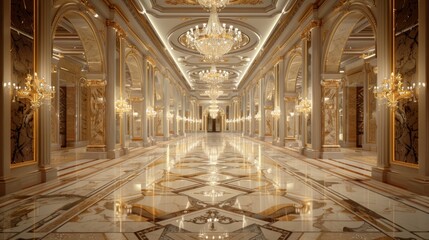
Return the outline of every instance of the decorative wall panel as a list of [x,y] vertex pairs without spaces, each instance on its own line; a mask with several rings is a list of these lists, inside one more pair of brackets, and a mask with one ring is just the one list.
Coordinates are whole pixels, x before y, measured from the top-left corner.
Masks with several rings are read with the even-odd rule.
[[[33,45],[34,31],[34,6],[33,0],[23,0],[21,1],[11,1],[11,48],[12,76],[12,82],[20,86],[24,85],[25,78],[28,73],[33,74],[34,68],[34,54],[35,50]],[[30,161],[34,160],[33,140],[35,136],[33,131],[34,125],[34,113],[27,100],[22,100],[14,99],[11,105],[11,162],[12,164]]]
[[339,83],[341,81],[335,80],[324,80],[322,83],[323,104],[322,111],[322,130],[323,146],[338,146],[338,105]]
[[[367,139],[367,143],[375,144],[376,142],[377,123],[376,118],[376,112],[377,102],[374,95],[370,91],[368,95],[367,93],[367,122],[368,120],[366,132]],[[370,87],[371,91],[376,84],[377,78],[377,77],[375,73],[374,74],[374,69],[371,67],[369,72],[367,76],[368,80],[368,84],[371,88]]]
[[[395,14],[395,50],[396,72],[402,74],[405,85],[411,85],[415,82],[417,77],[416,72],[417,66],[418,44],[418,2],[411,0],[395,0],[396,9]],[[418,103],[411,101],[400,103],[398,108],[395,113],[395,119],[394,144],[395,148],[394,160],[407,163],[418,164]]]

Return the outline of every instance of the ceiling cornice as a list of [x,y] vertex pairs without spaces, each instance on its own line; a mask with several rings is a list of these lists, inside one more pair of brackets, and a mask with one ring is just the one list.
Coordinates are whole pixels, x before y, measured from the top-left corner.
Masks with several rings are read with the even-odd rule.
[[[294,4],[291,10],[280,22],[280,24],[277,24],[273,33],[265,44],[262,48],[263,49],[272,49],[275,43],[280,39],[280,35],[284,32],[284,30],[287,26],[291,20],[295,16],[297,12],[305,1],[306,0],[299,0],[294,3]],[[244,87],[250,82],[254,79],[249,78],[254,75],[256,71],[260,70],[256,67],[260,65],[260,64],[267,54],[259,54],[254,61],[249,69],[249,70],[244,77],[245,81],[241,81],[238,87],[238,89],[242,89]]]
[[164,51],[164,47],[161,42],[161,41],[154,31],[151,25],[147,19],[141,14],[136,10],[135,2],[131,0],[127,0],[125,6],[127,6],[131,13],[136,19],[139,25],[143,30],[155,48],[160,50],[158,52],[142,40],[138,33],[135,31],[131,25],[131,23],[126,17],[122,10],[113,4],[112,4],[106,0],[104,0],[109,7],[110,8],[115,10],[118,14],[124,21],[128,28],[126,32],[130,32],[136,40],[146,48],[148,52],[157,63],[161,66],[164,65],[159,62],[155,56],[161,56],[171,67],[173,69],[181,86],[189,91],[191,89],[189,85],[183,77],[180,73],[179,69],[171,58],[171,56]]

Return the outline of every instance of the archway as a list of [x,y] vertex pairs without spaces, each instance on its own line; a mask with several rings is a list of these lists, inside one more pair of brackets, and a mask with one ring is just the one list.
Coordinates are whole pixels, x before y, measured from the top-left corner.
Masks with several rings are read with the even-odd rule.
[[286,147],[302,147],[304,143],[303,142],[303,130],[301,124],[303,118],[302,114],[295,111],[295,107],[298,102],[303,96],[303,71],[302,73],[303,65],[303,60],[301,54],[297,51],[291,54],[286,70],[285,82],[284,87],[285,85],[285,98],[282,100],[285,101],[285,117],[286,115],[285,124],[286,124],[285,129]]
[[[336,25],[330,34],[327,42],[323,59],[323,71],[327,77],[322,80],[323,84],[322,90],[323,104],[323,109],[333,109],[332,121],[326,120],[322,122],[324,125],[324,134],[330,138],[338,137],[338,143],[341,147],[354,149],[358,148],[362,148],[370,150],[375,148],[376,132],[376,123],[375,119],[376,103],[371,89],[376,83],[376,62],[375,19],[370,10],[360,5],[352,5],[350,11],[338,17]],[[326,112],[323,116],[327,119],[326,115],[332,115]],[[332,122],[332,127],[328,124]],[[331,84],[337,82],[337,85]]]
[[[52,153],[52,162],[75,160],[80,156],[76,152],[84,152],[87,145],[94,140],[104,144],[104,126],[103,122],[92,117],[93,113],[93,91],[83,85],[89,75],[97,80],[103,80],[104,74],[103,47],[99,38],[95,32],[96,28],[90,17],[86,13],[79,10],[80,4],[70,4],[59,9],[53,23],[52,40],[52,84],[57,90],[56,96],[52,102],[52,116],[51,149],[54,151],[66,148],[67,155],[62,151]],[[95,99],[100,99],[100,107],[96,114],[104,116],[104,86],[94,91],[100,96]],[[102,128],[101,131],[95,131],[95,127]]]

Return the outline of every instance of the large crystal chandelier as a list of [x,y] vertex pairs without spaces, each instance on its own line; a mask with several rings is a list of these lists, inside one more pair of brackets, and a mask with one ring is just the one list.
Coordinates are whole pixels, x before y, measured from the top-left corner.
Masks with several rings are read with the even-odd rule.
[[116,99],[115,106],[116,112],[119,113],[119,116],[122,117],[123,113],[127,113],[131,111],[132,109],[131,105],[126,101],[126,99],[121,98],[117,100]]
[[214,85],[216,85],[229,79],[229,72],[224,70],[217,70],[215,65],[213,63],[210,70],[201,71],[199,74],[200,80],[208,83]]
[[211,9],[214,7],[218,9],[223,8],[229,3],[229,0],[198,0],[198,3],[204,7],[204,8]]
[[219,110],[219,106],[217,105],[211,105],[209,108],[209,114],[211,118],[216,119],[218,116]]
[[296,111],[300,113],[304,113],[305,115],[309,113],[311,110],[311,102],[306,98],[302,100],[301,100],[298,105],[295,106]]
[[204,61],[215,62],[222,60],[223,55],[227,54],[231,49],[240,47],[240,43],[242,40],[242,36],[241,31],[235,28],[231,25],[227,29],[226,24],[221,25],[218,16],[217,10],[215,5],[212,5],[210,12],[210,16],[207,24],[203,24],[203,27],[196,26],[195,28],[191,28],[186,34],[187,43],[190,48],[196,49],[202,54],[204,55]]
[[413,86],[405,87],[403,82],[401,74],[397,74],[395,75],[392,71],[390,78],[384,80],[382,86],[375,86],[373,90],[374,95],[378,99],[386,99],[388,106],[394,109],[398,107],[398,102],[401,100],[409,99],[413,97]]

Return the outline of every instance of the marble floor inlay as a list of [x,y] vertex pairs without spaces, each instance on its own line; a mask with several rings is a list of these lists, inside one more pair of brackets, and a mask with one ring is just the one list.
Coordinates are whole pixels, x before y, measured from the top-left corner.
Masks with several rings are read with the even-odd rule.
[[71,177],[59,178],[57,182],[39,185],[36,195],[29,189],[0,198],[0,239],[209,239],[405,239],[429,239],[429,199],[371,180],[367,175],[336,168],[332,164],[291,154],[286,150],[270,146],[265,143],[229,134],[191,134],[187,137],[162,144],[152,150],[115,160],[104,161],[100,164],[88,165],[85,174],[79,171],[70,173]]

